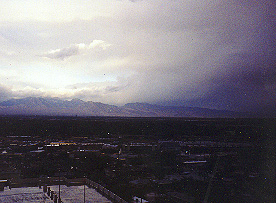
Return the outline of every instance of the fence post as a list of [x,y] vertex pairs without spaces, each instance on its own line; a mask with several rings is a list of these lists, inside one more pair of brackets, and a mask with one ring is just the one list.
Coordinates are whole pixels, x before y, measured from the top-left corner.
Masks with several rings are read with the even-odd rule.
[[43,192],[46,193],[47,191],[47,185],[43,185]]
[[47,195],[50,196],[51,189],[49,188],[51,187],[47,187]]
[[50,197],[52,201],[53,200],[54,192],[55,191],[51,191],[50,193]]
[[54,203],[57,203],[57,194],[55,192],[53,197]]

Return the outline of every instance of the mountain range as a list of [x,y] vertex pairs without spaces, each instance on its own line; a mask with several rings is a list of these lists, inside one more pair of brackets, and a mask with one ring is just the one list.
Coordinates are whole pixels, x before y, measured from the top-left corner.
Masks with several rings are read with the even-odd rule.
[[126,117],[204,117],[209,118],[216,117],[248,117],[249,113],[233,112],[235,111],[218,110],[203,108],[194,107],[172,106],[166,106],[156,105],[145,103],[129,103],[122,106],[118,106],[105,104],[98,102],[87,101],[83,101],[79,99],[73,99],[70,101],[57,98],[27,97],[28,98],[16,99],[11,99],[6,101],[0,102],[0,115],[36,115],[59,116],[103,116]]

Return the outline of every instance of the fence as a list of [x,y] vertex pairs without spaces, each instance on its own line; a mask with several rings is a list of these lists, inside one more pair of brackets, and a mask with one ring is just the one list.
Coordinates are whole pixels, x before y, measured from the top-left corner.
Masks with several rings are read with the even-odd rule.
[[88,185],[90,187],[94,188],[98,192],[107,198],[115,203],[127,203],[127,202],[117,195],[112,192],[101,185],[95,182],[88,179],[86,179],[86,185]]
[[47,186],[54,185],[64,185],[69,186],[86,185],[94,189],[99,193],[114,203],[128,203],[120,197],[101,185],[97,183],[86,178],[68,179],[64,177],[46,177],[44,178],[33,178],[23,179],[13,180],[9,180],[9,184],[8,184],[10,188],[27,187],[37,187],[35,186],[43,187],[44,192],[45,192],[50,193],[48,195],[55,203],[57,200],[56,195],[52,190],[53,194],[51,197],[51,191],[49,192],[48,191],[50,188],[47,187],[45,190],[46,184]]

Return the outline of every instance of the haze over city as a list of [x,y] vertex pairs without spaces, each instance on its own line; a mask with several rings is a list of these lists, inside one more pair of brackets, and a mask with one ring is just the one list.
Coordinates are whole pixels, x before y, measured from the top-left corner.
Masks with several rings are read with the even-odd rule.
[[0,101],[16,98],[35,97],[56,97],[68,100],[78,98],[84,101],[102,102],[106,104],[119,105],[135,102],[144,102],[153,104],[177,106],[189,106],[239,111],[264,112],[272,114],[276,111],[275,32],[275,2],[271,0],[248,1],[240,0],[207,0],[203,1],[193,0],[172,0],[168,1],[154,0],[102,0],[86,1],[74,0],[70,1],[12,0],[0,2]]

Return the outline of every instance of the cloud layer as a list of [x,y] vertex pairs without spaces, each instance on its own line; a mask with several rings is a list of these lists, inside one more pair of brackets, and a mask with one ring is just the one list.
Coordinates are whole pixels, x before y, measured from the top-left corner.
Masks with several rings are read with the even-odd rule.
[[[77,97],[83,99],[118,105],[122,105],[129,102],[145,102],[169,105],[189,105],[212,108],[236,110],[267,111],[275,110],[276,93],[275,48],[275,3],[271,0],[252,1],[232,0],[201,1],[179,0],[165,2],[160,0],[146,0],[140,1],[118,0],[88,1],[56,1],[55,5],[46,5],[45,1],[26,1],[23,6],[21,1],[14,0],[7,3],[1,3],[0,51],[0,90],[3,95],[1,99],[31,95],[36,96],[55,96],[69,99]],[[6,15],[11,9],[14,15]]]

